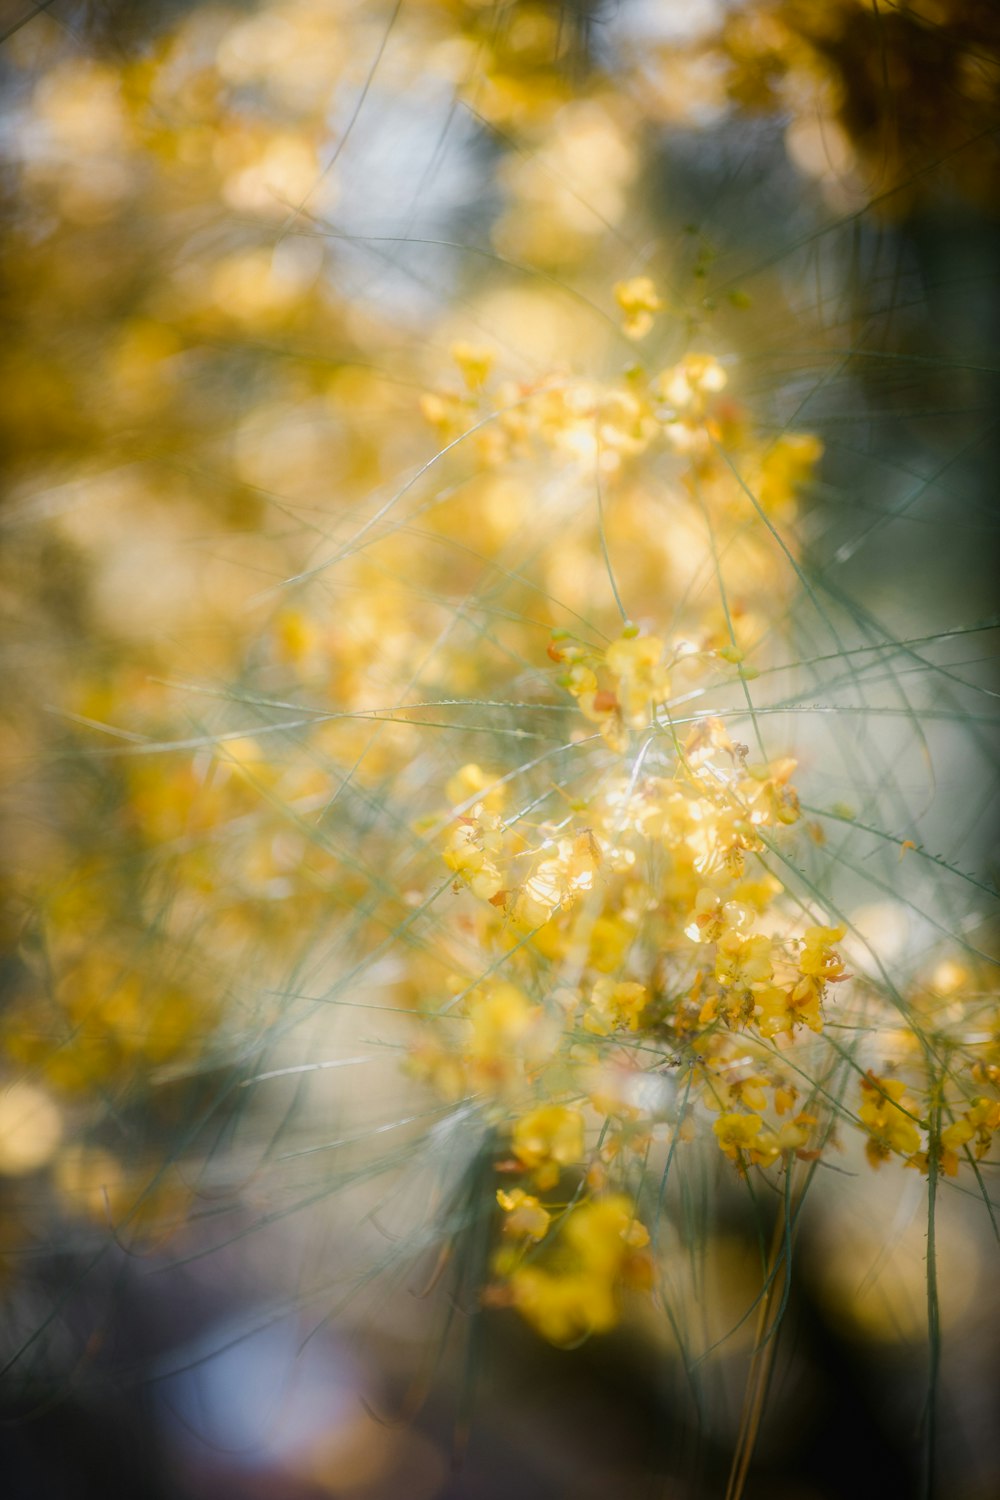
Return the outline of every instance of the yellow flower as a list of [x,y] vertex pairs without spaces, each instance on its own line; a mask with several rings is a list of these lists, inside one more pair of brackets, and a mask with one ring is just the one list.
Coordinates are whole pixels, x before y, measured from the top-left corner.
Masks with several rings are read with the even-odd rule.
[[274,630],[277,649],[282,659],[292,663],[299,664],[307,658],[317,643],[317,632],[315,626],[299,611],[288,609],[280,613],[275,623]]
[[917,1109],[916,1103],[906,1096],[904,1082],[897,1080],[879,1077],[870,1072],[861,1080],[862,1102],[859,1108],[859,1118],[869,1133],[866,1151],[869,1162],[876,1167],[894,1152],[909,1156],[918,1150],[920,1143],[919,1129],[911,1116]]
[[764,1125],[763,1119],[758,1115],[750,1113],[728,1113],[720,1115],[713,1125],[713,1131],[724,1154],[738,1164],[742,1162],[742,1153],[751,1150]]
[[961,1117],[941,1131],[942,1167],[950,1175],[956,1175],[959,1150],[974,1140],[974,1154],[979,1160],[989,1153],[994,1133],[1000,1128],[1000,1101],[991,1101],[981,1098],[973,1101],[971,1107]]
[[450,354],[458,367],[468,389],[474,392],[480,389],[485,383],[491,371],[494,361],[493,351],[486,347],[473,345],[463,341],[458,341],[451,346]]
[[530,1264],[517,1269],[510,1278],[511,1295],[515,1307],[541,1336],[557,1346],[574,1343],[592,1334],[608,1331],[618,1323],[618,1312],[612,1285],[602,1276],[586,1272],[556,1274]]
[[789,518],[794,512],[794,502],[797,491],[809,480],[823,453],[823,442],[812,434],[792,434],[782,435],[767,449],[762,459],[753,489],[761,508],[768,514],[780,518]]
[[764,1128],[765,1122],[759,1115],[731,1113],[720,1116],[713,1128],[722,1152],[744,1170],[747,1161],[767,1168],[791,1153],[800,1151],[808,1137],[808,1126],[815,1123],[814,1117],[803,1114],[781,1126],[776,1132]]
[[780,1116],[789,1112],[794,1106],[798,1096],[798,1090],[792,1085],[787,1083],[774,1086],[774,1104],[776,1113]]
[[551,1214],[541,1204],[538,1198],[517,1187],[508,1193],[501,1189],[496,1192],[497,1202],[507,1215],[502,1229],[506,1235],[529,1238],[538,1242],[544,1238],[551,1222]]
[[649,1243],[649,1231],[634,1217],[631,1201],[620,1193],[586,1202],[568,1215],[563,1231],[566,1242],[571,1245],[588,1268],[609,1274],[617,1272],[629,1250],[644,1249]]
[[810,1154],[801,1151],[808,1138],[808,1126],[816,1122],[812,1116],[800,1115],[796,1120],[784,1123],[777,1132],[765,1131],[759,1136],[751,1152],[751,1160],[767,1168],[792,1153]]
[[723,1113],[735,1104],[740,1104],[749,1110],[760,1113],[766,1106],[766,1079],[752,1075],[727,1083],[707,1069],[708,1084],[701,1098],[705,1106],[710,1111]]
[[641,1013],[648,1003],[648,992],[643,985],[632,982],[613,983],[609,978],[601,978],[595,983],[583,1022],[584,1029],[595,1035],[606,1036],[615,1030],[626,1026],[633,1032],[638,1029]]
[[975,1152],[979,1159],[989,1152],[994,1134],[1000,1131],[1000,1100],[991,1101],[984,1098],[975,1100],[968,1114],[968,1119],[975,1129],[977,1142]]
[[558,1179],[559,1168],[582,1160],[584,1145],[584,1121],[580,1111],[560,1105],[543,1105],[519,1118],[514,1128],[512,1150],[521,1165],[535,1171],[535,1180],[542,1189],[553,1186]]
[[843,926],[829,927],[816,926],[807,929],[802,942],[802,950],[797,961],[800,978],[787,989],[771,985],[758,993],[756,1006],[759,1028],[763,1036],[772,1037],[783,1032],[791,1036],[798,1025],[805,1025],[815,1032],[821,1031],[823,1026],[821,1004],[826,984],[839,982],[847,977],[840,957],[830,945],[843,938],[846,930]]
[[[566,667],[560,683],[575,697],[584,716],[599,727],[601,733],[612,749],[622,752],[628,745],[627,727],[641,728],[648,722],[656,707],[669,696],[670,681],[663,662],[664,642],[656,636],[641,636],[635,627],[627,627],[621,638],[611,643],[602,657],[583,648],[554,638],[549,648],[549,656]],[[597,676],[603,667],[604,686]]]
[[420,410],[426,421],[437,430],[443,441],[450,441],[468,428],[474,419],[470,412],[470,402],[468,398],[453,392],[427,392],[420,399]]
[[488,901],[499,894],[504,885],[503,879],[491,856],[498,852],[500,843],[500,821],[477,808],[480,817],[461,817],[451,830],[443,856],[445,864],[465,881],[476,896]]
[[727,383],[726,373],[714,356],[691,352],[679,364],[662,372],[654,383],[654,394],[684,415],[696,415],[703,411],[706,397],[720,392]]
[[797,964],[802,975],[817,978],[825,982],[835,982],[844,976],[844,965],[838,954],[832,950],[831,945],[843,939],[847,928],[843,925],[835,927],[810,927],[803,937],[803,947]]
[[640,728],[648,722],[655,705],[663,702],[669,696],[669,678],[662,664],[664,649],[663,641],[659,637],[627,634],[608,646],[605,656],[605,664],[615,680],[618,700],[624,721],[633,728]]
[[558,908],[566,910],[583,894],[593,889],[597,872],[601,862],[601,849],[592,832],[588,830],[575,838],[559,840],[554,855],[540,862],[520,888],[514,907],[514,921],[524,930],[529,931],[544,925]]
[[510,1275],[511,1300],[522,1315],[549,1341],[562,1345],[614,1327],[620,1318],[616,1293],[619,1287],[649,1285],[650,1258],[643,1253],[650,1240],[647,1229],[635,1218],[631,1201],[623,1195],[617,1194],[583,1203],[567,1213],[552,1266],[521,1266]]
[[627,336],[633,339],[639,339],[645,336],[652,327],[655,313],[662,309],[663,303],[650,276],[637,276],[614,285],[614,296],[625,317],[623,328]]
[[820,1007],[821,990],[806,982],[801,982],[788,990],[771,984],[758,992],[755,998],[755,1014],[760,1034],[768,1039],[784,1032],[792,1036],[797,1025],[805,1025],[818,1034],[824,1027]]
[[730,1085],[731,1093],[748,1109],[755,1111],[762,1111],[766,1106],[765,1079],[753,1075],[748,1077],[741,1079]]
[[750,988],[765,982],[770,979],[773,972],[771,939],[765,935],[756,935],[744,938],[734,931],[726,933],[720,941],[716,962],[716,978],[724,985],[739,988]]
[[481,1086],[497,1089],[521,1076],[527,1056],[543,1040],[542,1009],[531,1002],[516,986],[503,982],[470,996],[465,1009],[473,1031],[465,1054]]

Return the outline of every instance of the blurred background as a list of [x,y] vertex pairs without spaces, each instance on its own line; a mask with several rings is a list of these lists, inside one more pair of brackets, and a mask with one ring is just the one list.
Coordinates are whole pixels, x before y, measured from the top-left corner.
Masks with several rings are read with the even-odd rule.
[[[655,368],[708,348],[755,433],[815,435],[823,456],[797,507],[776,512],[795,552],[767,566],[741,531],[726,552],[741,611],[764,644],[768,740],[797,755],[803,803],[825,810],[829,859],[813,873],[905,983],[933,969],[940,1004],[996,956],[996,568],[1000,299],[1000,12],[987,0],[259,0],[12,0],[0,7],[2,340],[2,992],[0,996],[0,1459],[12,1496],[315,1497],[374,1500],[723,1495],[737,1433],[757,1288],[748,1268],[777,1205],[751,1215],[734,1179],[699,1157],[668,1206],[673,1293],[692,1321],[680,1334],[639,1303],[620,1328],[573,1351],[549,1348],[508,1311],[480,1307],[490,1231],[490,1141],[402,1075],[414,1010],[448,975],[448,939],[422,894],[442,875],[415,825],[441,811],[444,780],[465,760],[524,761],[546,727],[535,712],[519,745],[495,699],[541,701],[539,662],[553,625],[617,618],[578,470],[596,457],[570,428],[543,455],[518,447],[517,407],[556,370],[597,384],[638,360],[611,287],[650,275],[666,307],[640,353]],[[769,1500],[918,1495],[927,1382],[924,1181],[894,1165],[863,1177],[849,1159],[808,1203],[747,1495]],[[948,1500],[988,1500],[1000,1485],[995,1163],[978,1186],[944,1184],[937,1230],[942,1324],[938,1474]],[[644,608],[691,627],[720,606],[690,537],[652,519],[653,468],[608,514],[607,544]],[[454,702],[443,725],[417,709]]]

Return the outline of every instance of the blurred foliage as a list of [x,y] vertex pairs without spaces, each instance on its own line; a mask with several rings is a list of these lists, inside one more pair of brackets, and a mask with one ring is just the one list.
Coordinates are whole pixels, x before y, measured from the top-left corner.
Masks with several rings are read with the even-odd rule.
[[685,49],[669,45],[645,61],[639,70],[650,87],[652,107],[674,121],[702,121],[727,110],[784,115],[786,148],[797,168],[820,181],[832,205],[843,210],[863,208],[898,218],[945,190],[994,214],[998,190],[997,100],[1000,95],[1000,18],[989,0],[905,0],[889,4],[844,0],[818,5],[806,0],[775,0],[771,3],[724,6],[708,21],[702,34]]

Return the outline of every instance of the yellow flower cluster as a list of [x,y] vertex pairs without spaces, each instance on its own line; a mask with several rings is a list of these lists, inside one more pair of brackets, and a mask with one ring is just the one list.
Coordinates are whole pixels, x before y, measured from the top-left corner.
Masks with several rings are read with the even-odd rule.
[[655,314],[662,310],[663,304],[652,279],[647,276],[639,276],[616,284],[614,288],[615,299],[624,315],[624,331],[630,338],[639,339],[645,336],[653,326]]
[[[494,1268],[505,1277],[504,1296],[492,1300],[507,1301],[550,1342],[561,1345],[575,1344],[589,1335],[608,1331],[619,1321],[621,1293],[630,1288],[649,1289],[651,1269],[646,1249],[650,1234],[635,1216],[632,1203],[623,1194],[609,1194],[569,1208],[562,1216],[552,1249],[540,1264],[522,1253],[512,1253],[505,1247],[498,1252]],[[512,1216],[525,1213],[524,1199],[514,1205]],[[534,1240],[543,1237],[534,1233],[534,1222],[529,1237]],[[507,1208],[502,1194],[501,1207]]]
[[[576,645],[554,641],[548,650],[552,659],[567,666],[561,683],[573,696],[587,719],[599,726],[601,735],[613,750],[623,751],[628,743],[628,729],[640,729],[649,724],[669,696],[670,680],[664,661],[664,642],[655,636],[642,636],[633,628],[599,654]],[[598,672],[603,670],[605,685],[599,685]]]
[[[444,819],[443,860],[454,873],[460,926],[478,947],[484,967],[505,972],[468,992],[456,975],[462,1021],[415,1044],[423,1077],[450,1080],[450,1096],[486,1095],[509,1154],[497,1166],[524,1184],[497,1195],[506,1217],[490,1300],[515,1307],[547,1338],[562,1344],[610,1328],[620,1315],[622,1288],[643,1283],[615,1237],[605,1238],[610,1193],[619,1216],[640,1197],[649,1152],[707,1137],[738,1172],[782,1171],[846,1148],[840,1127],[853,1123],[875,1168],[891,1157],[926,1171],[933,1078],[918,1066],[920,1024],[897,1034],[915,1082],[865,1073],[856,1116],[815,1085],[831,1006],[847,1029],[886,1000],[864,976],[852,983],[841,948],[849,927],[796,907],[774,872],[802,820],[789,756],[755,763],[715,717],[700,718],[682,740],[672,722],[671,701],[678,672],[685,687],[742,664],[736,648],[685,649],[685,643],[627,625],[617,639],[594,647],[559,629],[548,648],[561,686],[597,733],[574,740],[598,758],[592,782],[557,821],[536,825],[510,804],[510,779],[470,763],[447,783],[453,811]],[[972,1077],[980,1091],[954,1103],[934,1148],[941,1171],[954,1176],[962,1154],[986,1155],[1000,1121],[999,1074],[979,1047]]]
[[[783,888],[760,861],[800,818],[789,758],[754,765],[717,720],[703,721],[680,743],[669,726],[670,663],[678,653],[661,638],[629,627],[604,649],[589,648],[560,633],[549,648],[563,686],[615,754],[625,754],[637,729],[648,737],[644,763],[624,776],[611,767],[562,822],[532,830],[505,804],[503,779],[470,763],[447,784],[454,808],[445,825],[443,855],[459,894],[473,902],[462,920],[494,970],[501,963],[505,974],[462,993],[451,1031],[420,1035],[410,1065],[451,1095],[486,1094],[510,1143],[504,1170],[526,1179],[525,1186],[499,1195],[507,1219],[492,1297],[505,1299],[554,1342],[567,1342],[611,1326],[617,1317],[617,1281],[634,1284],[633,1267],[606,1226],[620,1211],[619,1195],[664,1127],[690,1139],[700,1111],[679,1119],[664,1099],[675,1094],[674,1069],[697,1075],[718,1148],[742,1170],[813,1159],[823,1147],[816,1108],[794,1110],[798,1092],[785,1058],[801,1037],[822,1032],[828,988],[848,977],[838,949],[845,927],[795,921],[778,902]],[[537,1196],[563,1192],[568,1174],[590,1194],[561,1219],[556,1201]],[[589,1133],[603,1115],[606,1127],[588,1152]],[[718,670],[719,653],[704,653],[703,670]],[[771,1097],[777,1123],[764,1115]]]
[[873,1072],[861,1080],[862,1102],[858,1110],[859,1117],[869,1136],[866,1146],[866,1154],[874,1167],[895,1153],[906,1156],[915,1154],[921,1144],[916,1113],[919,1107],[915,1100],[907,1094],[905,1083],[897,1079],[877,1077]]

